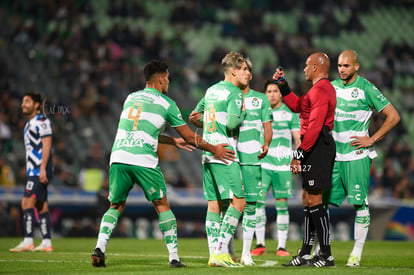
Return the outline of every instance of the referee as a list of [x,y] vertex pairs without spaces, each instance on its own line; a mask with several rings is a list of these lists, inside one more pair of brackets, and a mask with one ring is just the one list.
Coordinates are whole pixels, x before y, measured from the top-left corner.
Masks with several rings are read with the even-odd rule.
[[[293,174],[302,173],[303,188],[302,197],[304,208],[304,230],[302,247],[297,255],[282,266],[305,266],[324,267],[335,266],[334,259],[331,253],[329,230],[329,218],[327,212],[322,203],[322,195],[324,190],[331,188],[331,179],[336,150],[335,143],[330,132],[333,128],[336,103],[336,93],[334,88],[327,79],[331,62],[326,54],[318,52],[312,54],[307,58],[304,72],[306,80],[312,82],[313,86],[304,96],[298,97],[291,91],[285,79],[285,75],[282,69],[278,68],[273,76],[273,79],[282,92],[284,102],[293,112],[300,113],[301,121],[301,135],[302,143],[295,153],[290,167]],[[312,259],[310,255],[314,240],[315,231],[321,246],[320,255]]]

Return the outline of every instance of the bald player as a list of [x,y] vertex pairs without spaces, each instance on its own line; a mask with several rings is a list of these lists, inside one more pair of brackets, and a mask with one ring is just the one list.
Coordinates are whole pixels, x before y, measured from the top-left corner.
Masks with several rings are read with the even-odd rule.
[[[304,96],[298,97],[290,90],[283,71],[278,68],[272,77],[282,93],[284,102],[293,112],[300,113],[301,123],[301,144],[294,154],[290,167],[293,174],[302,173],[302,200],[304,208],[304,227],[302,247],[297,255],[290,260],[282,266],[305,266],[324,267],[335,266],[334,259],[331,253],[329,230],[329,219],[327,211],[322,202],[323,192],[331,187],[331,180],[336,150],[334,141],[331,135],[331,131],[334,126],[334,116],[336,104],[335,90],[328,79],[330,64],[328,56],[320,52],[311,54],[307,59],[304,71],[306,80],[312,82],[313,86]],[[320,251],[319,256],[312,259],[311,252],[314,241],[312,236],[315,231],[320,243]]]
[[[335,117],[333,135],[337,149],[332,178],[332,188],[330,192],[326,192],[324,200],[328,197],[331,205],[339,206],[346,197],[349,204],[354,205],[355,211],[354,235],[355,243],[346,265],[350,267],[359,267],[363,248],[367,235],[370,223],[370,215],[368,205],[369,180],[371,161],[376,155],[373,145],[384,137],[400,120],[399,114],[391,104],[374,85],[364,78],[358,75],[359,66],[357,53],[352,50],[345,50],[338,56],[338,68],[339,78],[331,82],[336,91],[337,105],[335,112]],[[368,135],[369,126],[373,108],[386,117],[384,122],[381,126],[372,136]]]

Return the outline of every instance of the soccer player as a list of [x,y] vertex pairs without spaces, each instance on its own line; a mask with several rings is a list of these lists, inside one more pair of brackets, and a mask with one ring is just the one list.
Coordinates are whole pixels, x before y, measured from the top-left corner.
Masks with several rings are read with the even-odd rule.
[[[246,265],[254,265],[250,252],[252,242],[256,225],[256,205],[260,198],[262,177],[261,160],[267,155],[272,138],[272,114],[269,99],[262,93],[253,90],[248,86],[241,87],[246,111],[246,116],[241,125],[237,147],[237,151],[239,155],[241,169],[245,192],[246,206],[243,215],[242,225],[243,231],[243,247],[241,259],[241,264]],[[252,64],[250,60],[246,58],[246,63],[250,73],[250,81],[252,78]],[[263,133],[263,145],[260,141]]]
[[[338,56],[338,68],[339,78],[331,82],[336,89],[337,105],[335,112],[335,118],[333,134],[337,149],[332,178],[332,188],[329,193],[329,203],[335,206],[339,206],[345,198],[354,206],[356,213],[354,227],[354,235],[355,243],[346,265],[350,267],[356,267],[360,265],[361,255],[367,235],[370,223],[370,216],[368,204],[368,196],[371,160],[377,156],[373,147],[375,143],[383,138],[400,120],[399,114],[391,104],[374,85],[364,78],[358,75],[359,65],[357,52],[351,50],[345,50]],[[386,117],[384,122],[381,126],[372,136],[368,135],[369,126],[373,108]]]
[[[278,85],[286,105],[294,112],[300,113],[301,121],[301,131],[302,141],[300,147],[296,150],[290,167],[293,174],[302,173],[302,200],[304,207],[304,227],[302,247],[297,255],[282,266],[309,266],[320,267],[335,266],[334,259],[332,255],[329,234],[329,217],[327,211],[322,202],[323,191],[331,187],[332,171],[336,152],[335,143],[330,133],[333,128],[336,103],[335,90],[327,78],[330,66],[329,58],[326,54],[318,52],[312,54],[307,58],[304,70],[305,79],[312,82],[313,86],[304,96],[298,97],[291,91],[286,81],[284,72],[278,68],[272,77]],[[312,260],[310,255],[314,241],[312,237],[314,230],[320,243],[320,256]]]
[[[235,232],[240,218],[245,208],[245,198],[238,155],[234,161],[227,164],[204,151],[202,160],[203,166],[203,181],[204,197],[208,202],[206,221],[206,230],[210,255],[208,263],[211,266],[236,267],[241,266],[234,262],[229,253],[228,245]],[[205,95],[200,101],[190,116],[190,120],[198,126],[203,125],[203,138],[209,142],[215,144],[224,142],[229,144],[232,150],[236,151],[238,130],[242,122],[247,115],[243,104],[243,98],[240,87],[246,87],[250,79],[250,73],[244,57],[240,53],[230,52],[221,60],[224,73],[224,80],[219,82],[208,88]],[[231,201],[221,223],[220,213],[224,201]],[[203,122],[198,121],[202,115]]]
[[257,242],[256,248],[251,251],[251,255],[262,255],[266,253],[265,240],[266,215],[265,208],[267,193],[272,185],[273,194],[277,216],[276,220],[278,245],[276,253],[279,256],[289,256],[290,254],[286,250],[286,243],[288,235],[289,220],[288,203],[288,198],[292,198],[292,176],[289,166],[292,154],[292,137],[297,149],[300,145],[300,127],[298,115],[292,112],[282,101],[282,95],[278,87],[273,80],[267,80],[264,86],[264,90],[270,102],[273,114],[273,119],[272,123],[273,135],[268,154],[261,160],[262,172],[262,197],[257,204],[256,213],[257,224],[255,229]]
[[[187,146],[187,142],[203,150],[208,150],[212,156],[225,163],[234,159],[234,152],[225,148],[228,144],[221,144],[213,145],[205,141],[188,127],[182,118],[181,113],[175,102],[165,95],[169,86],[169,76],[168,65],[162,61],[154,60],[145,65],[144,72],[146,87],[142,90],[130,94],[125,100],[110,158],[109,183],[109,195],[110,207],[102,218],[96,247],[91,257],[93,267],[105,267],[105,250],[113,230],[117,224],[119,216],[123,213],[128,195],[135,183],[142,188],[148,201],[152,202],[158,215],[160,229],[164,236],[166,246],[169,253],[169,265],[173,268],[185,267],[186,265],[180,261],[177,248],[177,224],[175,216],[171,210],[166,195],[166,186],[164,177],[159,167],[158,158],[156,154],[158,142],[174,145],[179,148],[191,150]],[[168,122],[172,125],[183,139],[159,135]]]
[[[23,198],[21,204],[23,214],[24,240],[17,246],[9,250],[10,252],[39,251],[49,252],[53,251],[51,239],[51,220],[48,205],[48,182],[53,178],[52,157],[51,149],[52,145],[52,128],[50,120],[39,111],[42,103],[42,98],[40,94],[32,92],[28,92],[23,97],[21,106],[23,115],[27,116],[29,120],[27,122],[24,129],[24,139],[26,150],[26,171],[27,181]],[[34,248],[33,237],[33,232],[34,228],[37,223],[37,215],[38,215],[40,230],[42,237],[42,243]]]

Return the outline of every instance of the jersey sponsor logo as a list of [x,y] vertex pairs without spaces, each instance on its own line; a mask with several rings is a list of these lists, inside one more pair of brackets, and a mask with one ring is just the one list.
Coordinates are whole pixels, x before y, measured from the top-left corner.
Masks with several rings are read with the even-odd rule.
[[257,123],[253,122],[243,121],[243,126],[246,127],[255,128],[257,127]]
[[380,95],[377,95],[377,99],[381,101],[381,102],[386,100],[386,99],[382,94],[378,94]]
[[151,195],[153,195],[156,191],[154,187],[151,187],[147,192]]
[[358,89],[356,88],[351,92],[351,96],[354,98],[357,98],[359,94]]
[[[128,137],[125,139],[121,139],[117,140],[114,147],[116,148],[125,147],[143,147],[144,140],[143,139]],[[126,135],[129,136],[133,136],[132,132]]]
[[355,119],[357,118],[356,114],[345,113],[337,111],[335,113],[335,119],[338,118],[346,118]]

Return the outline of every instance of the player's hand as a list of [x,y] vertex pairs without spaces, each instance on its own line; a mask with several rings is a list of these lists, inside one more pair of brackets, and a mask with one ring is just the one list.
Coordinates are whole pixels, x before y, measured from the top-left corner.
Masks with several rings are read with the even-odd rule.
[[203,114],[199,112],[192,111],[190,114],[189,119],[192,123],[196,122],[201,120],[203,116]]
[[273,76],[273,80],[278,83],[275,84],[277,84],[281,82],[285,81],[285,74],[282,68],[282,67],[279,66],[276,70]]
[[48,179],[46,175],[46,170],[44,169],[40,169],[39,179],[40,183],[45,184],[47,184],[48,183]]
[[203,113],[192,111],[189,116],[189,118],[190,122],[194,124],[196,126],[200,128],[204,127],[203,126],[202,117],[203,119]]
[[297,174],[302,172],[301,167],[301,161],[296,159],[292,159],[292,161],[290,165],[290,169],[293,174]]
[[356,146],[355,150],[357,150],[361,148],[367,148],[373,145],[374,143],[372,139],[367,135],[365,136],[352,136],[349,138],[354,139],[350,144],[352,146]]
[[266,156],[268,152],[269,148],[267,145],[262,145],[261,148],[262,148],[262,152],[258,155],[258,159],[260,160]]
[[225,163],[228,164],[227,160],[232,161],[236,160],[235,159],[235,154],[232,150],[225,148],[229,144],[217,144],[219,145],[215,145],[216,149],[215,154],[214,152],[214,157],[219,159]]
[[196,149],[197,148],[189,144],[182,138],[173,138],[174,142],[174,146],[180,149],[182,149],[190,152]]

